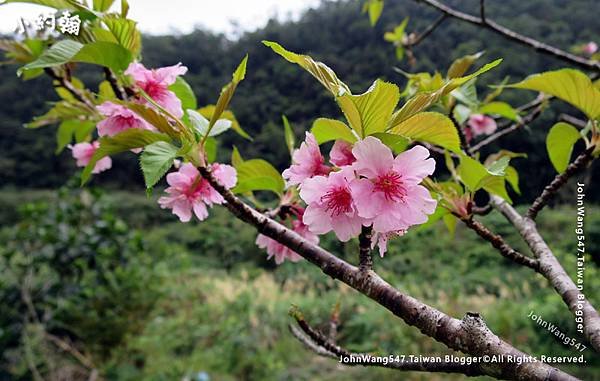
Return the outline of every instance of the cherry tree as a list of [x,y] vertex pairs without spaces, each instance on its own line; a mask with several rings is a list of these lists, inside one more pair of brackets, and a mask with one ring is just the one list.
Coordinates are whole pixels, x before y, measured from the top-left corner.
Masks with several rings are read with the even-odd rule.
[[[281,173],[261,158],[245,159],[234,146],[230,164],[215,162],[217,141],[222,134],[232,132],[248,137],[229,109],[230,100],[246,75],[247,55],[243,59],[213,104],[199,109],[193,91],[184,79],[187,69],[181,62],[162,68],[147,68],[140,62],[141,38],[135,22],[127,18],[129,4],[122,0],[119,14],[110,11],[113,1],[94,1],[92,7],[73,0],[27,1],[74,13],[82,19],[79,34],[1,41],[0,46],[11,61],[23,64],[17,73],[27,79],[45,74],[51,77],[61,97],[46,114],[37,117],[27,126],[34,128],[58,123],[58,150],[70,148],[76,165],[82,167],[82,186],[94,174],[111,169],[111,155],[124,152],[137,156],[149,192],[164,176],[168,185],[158,203],[185,223],[194,218],[203,221],[210,218],[211,208],[220,205],[257,230],[256,242],[275,262],[307,260],[328,276],[346,284],[404,322],[453,350],[477,357],[529,356],[489,330],[482,315],[471,311],[461,318],[453,317],[409,295],[382,279],[373,267],[373,252],[385,257],[389,240],[400,240],[417,226],[443,220],[449,225],[464,224],[506,259],[544,276],[574,315],[582,315],[581,329],[594,351],[600,350],[600,315],[565,271],[536,228],[535,219],[559,188],[598,157],[598,121],[600,117],[600,87],[581,71],[571,68],[536,74],[512,84],[504,83],[481,100],[473,90],[475,79],[501,64],[501,58],[472,70],[481,57],[480,53],[457,59],[445,73],[411,73],[405,90],[377,78],[366,92],[357,95],[324,63],[302,54],[291,52],[276,42],[264,40],[265,47],[311,74],[330,94],[346,119],[317,118],[298,147],[288,121],[284,118],[285,137],[290,153],[290,166]],[[507,186],[518,192],[519,174],[511,163],[521,155],[503,150],[482,158],[480,149],[531,122],[550,104],[550,99],[568,103],[586,115],[587,121],[571,117],[554,125],[548,135],[549,157],[558,174],[522,216],[512,205]],[[422,1],[442,14],[427,30],[408,34],[406,20],[384,37],[396,46],[398,57],[415,61],[415,47],[447,19],[456,19],[485,28],[577,67],[598,74],[600,63],[587,57],[574,55],[508,29],[486,17],[484,0],[478,16],[465,14],[434,0]],[[363,366],[385,366],[399,370],[485,375],[500,379],[569,380],[577,379],[546,362],[476,362],[398,361],[385,364],[362,361]],[[290,311],[297,324],[291,327],[292,333],[309,348],[324,357],[359,356],[336,343],[337,319],[332,319],[331,332],[324,333],[311,326],[298,308]],[[531,254],[518,252],[477,217],[495,211],[503,214],[531,249]],[[359,240],[359,250],[352,264],[319,247],[319,236],[332,232],[339,241]],[[86,88],[71,72],[76,63],[95,64],[106,76],[96,93]],[[539,97],[517,108],[495,99],[504,89],[538,91]],[[384,0],[369,0],[364,4],[373,24],[384,8]],[[266,209],[256,203],[255,191],[270,191],[273,207]],[[583,139],[586,149],[571,161],[573,146]],[[473,199],[476,192],[487,194],[488,203],[478,206]],[[445,167],[451,175],[433,178],[436,169]],[[323,143],[334,142],[329,153],[322,153]],[[596,48],[588,44],[581,51],[591,55]]]

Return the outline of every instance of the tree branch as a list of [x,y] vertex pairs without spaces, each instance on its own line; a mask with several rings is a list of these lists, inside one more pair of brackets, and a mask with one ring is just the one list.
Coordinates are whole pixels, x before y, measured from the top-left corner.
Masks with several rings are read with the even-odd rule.
[[498,24],[489,18],[484,19],[477,17],[458,11],[435,0],[415,0],[416,2],[425,4],[450,17],[488,29],[508,39],[529,47],[541,52],[555,57],[569,63],[588,70],[600,71],[600,62],[590,60],[570,53],[527,36],[522,35],[510,29]]
[[[214,189],[223,196],[226,201],[225,205],[236,217],[253,226],[262,234],[279,242],[297,253],[313,264],[320,268],[323,273],[343,282],[381,305],[403,320],[409,325],[417,327],[422,333],[444,344],[450,348],[472,355],[510,355],[519,357],[527,355],[496,336],[486,326],[482,319],[474,320],[467,316],[461,320],[455,319],[428,305],[394,288],[373,271],[362,272],[356,267],[339,258],[320,247],[311,243],[293,231],[256,211],[244,203],[231,192],[223,187],[212,175],[208,168],[200,166],[199,171]],[[550,380],[573,380],[577,379],[545,363],[537,362],[520,364],[512,363],[490,363],[485,366],[485,374],[492,377],[508,379]]]
[[295,312],[294,317],[304,334],[303,336],[290,325],[290,329],[296,338],[297,338],[313,351],[322,356],[338,359],[342,357],[354,358],[355,362],[341,362],[345,365],[353,366],[357,365],[368,366],[375,366],[407,371],[439,372],[448,373],[457,373],[469,376],[480,376],[484,374],[478,364],[460,364],[459,362],[415,361],[393,361],[385,363],[381,362],[368,361],[375,356],[365,353],[354,353],[334,343],[330,340],[322,333],[309,325],[301,314]]
[[545,187],[540,196],[537,197],[527,212],[527,217],[533,220],[536,218],[538,213],[546,206],[548,202],[567,181],[574,175],[585,168],[593,159],[592,153],[595,147],[593,146],[588,148],[577,157],[576,160],[571,163],[563,173],[557,175],[550,184]]
[[437,27],[441,25],[443,21],[447,18],[447,15],[443,14],[431,24],[421,33],[412,41],[409,43],[410,47],[412,47],[416,46],[429,36]]
[[539,273],[548,279],[570,310],[575,315],[580,309],[583,313],[584,334],[596,351],[600,351],[600,316],[596,310],[580,291],[553,254],[551,250],[539,233],[533,220],[527,217],[522,217],[514,208],[501,198],[491,194],[491,203],[516,227],[523,239],[530,248],[539,262]]
[[587,124],[585,120],[582,120],[571,115],[563,113],[561,113],[558,118],[559,120],[573,125],[582,129],[586,127],[586,123]]
[[521,265],[523,265],[537,271],[539,270],[539,262],[535,259],[529,257],[515,250],[507,244],[501,236],[493,233],[480,222],[471,218],[461,219],[469,228],[473,230],[482,238],[490,243],[495,248],[499,251],[501,255],[510,260]]
[[123,100],[127,99],[127,94],[124,88],[120,86],[118,82],[116,77],[110,68],[106,67],[103,68],[105,76],[105,77],[109,83],[113,91],[117,97],[118,99]]
[[359,237],[359,270],[365,272],[371,270],[373,266],[373,262],[371,254],[372,234],[372,227],[363,227],[361,233]]
[[44,68],[44,72],[53,79],[59,82],[59,86],[65,88],[70,93],[79,101],[83,103],[92,110],[96,110],[94,105],[81,90],[76,88],[65,76],[61,76],[57,74],[55,70],[51,68]]

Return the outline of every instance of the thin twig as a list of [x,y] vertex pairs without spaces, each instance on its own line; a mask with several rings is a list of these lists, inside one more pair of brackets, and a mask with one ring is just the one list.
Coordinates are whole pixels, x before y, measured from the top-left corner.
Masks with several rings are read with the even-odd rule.
[[124,88],[119,84],[117,79],[115,75],[110,68],[106,67],[104,67],[104,72],[106,79],[109,83],[113,91],[118,99],[123,100],[127,99],[127,94]]
[[486,23],[485,6],[485,0],[480,0],[480,15],[481,21],[484,25]]
[[417,46],[420,43],[430,35],[437,27],[441,25],[443,21],[447,18],[447,15],[443,14],[431,24],[421,33],[413,40],[408,44],[411,47]]
[[65,76],[61,76],[57,74],[55,70],[51,68],[45,68],[44,72],[53,79],[59,82],[59,86],[65,88],[70,93],[79,101],[85,104],[89,108],[92,110],[96,109],[94,105],[81,90],[76,88]]
[[484,374],[480,367],[475,364],[462,364],[458,362],[419,361],[412,361],[406,360],[385,362],[377,361],[377,357],[366,353],[358,353],[352,352],[330,341],[323,333],[309,325],[301,314],[294,314],[297,323],[305,335],[305,339],[309,339],[313,342],[309,344],[299,336],[301,335],[293,334],[318,354],[323,356],[335,358],[347,358],[349,361],[342,361],[342,364],[352,366],[360,365],[363,366],[374,366],[406,371],[442,372],[443,373],[458,373],[470,376],[480,376]]
[[361,233],[359,237],[359,269],[364,272],[372,269],[373,263],[371,254],[372,234],[372,227],[368,226],[368,227],[363,226]]
[[484,216],[490,213],[493,209],[493,207],[489,204],[484,205],[486,206],[472,206],[471,212],[475,215],[479,215]]
[[485,20],[459,11],[435,0],[415,0],[416,2],[425,4],[436,9],[446,15],[471,24],[477,25],[490,30],[511,40],[532,48],[543,53],[550,55],[572,64],[588,70],[600,71],[600,62],[587,59],[570,53],[527,36],[522,35],[512,30],[501,25],[486,17]]
[[568,114],[562,113],[561,113],[558,118],[559,120],[573,125],[582,129],[586,127],[587,124],[586,121],[580,119]]
[[563,173],[557,175],[550,184],[546,186],[540,195],[535,200],[527,213],[527,217],[533,220],[536,218],[538,213],[546,206],[548,202],[569,179],[580,171],[586,168],[587,166],[593,159],[592,153],[596,147],[592,146],[580,154],[567,168]]
[[501,236],[493,233],[485,226],[480,222],[471,218],[463,218],[462,220],[469,228],[473,230],[482,238],[490,243],[495,248],[499,251],[502,256],[518,264],[526,266],[537,271],[539,268],[539,264],[537,260],[529,257],[515,250],[509,245],[504,240]]

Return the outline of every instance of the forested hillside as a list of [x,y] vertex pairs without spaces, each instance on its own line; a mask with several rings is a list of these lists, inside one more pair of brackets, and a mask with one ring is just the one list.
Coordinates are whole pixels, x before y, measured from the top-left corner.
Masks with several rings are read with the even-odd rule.
[[[413,68],[405,61],[397,62],[393,47],[382,38],[385,31],[390,30],[405,17],[410,16],[408,31],[421,31],[439,16],[436,12],[411,0],[388,1],[382,18],[375,28],[370,27],[367,16],[360,13],[361,1],[324,2],[318,10],[310,10],[297,22],[270,22],[264,29],[245,34],[236,42],[222,36],[199,30],[188,35],[147,37],[144,41],[144,63],[154,67],[173,64],[180,59],[190,70],[186,77],[196,93],[199,105],[215,103],[214,96],[227,80],[234,66],[247,51],[250,57],[247,79],[238,90],[232,108],[241,124],[254,138],[252,144],[232,134],[228,138],[238,146],[245,157],[261,155],[281,168],[287,159],[280,116],[285,113],[299,134],[319,116],[338,116],[338,109],[327,93],[307,74],[283,61],[259,42],[264,39],[278,41],[291,50],[308,53],[330,65],[351,88],[363,91],[377,77],[403,85],[406,79],[394,70],[394,65],[409,73],[447,67],[454,58],[487,49],[481,63],[500,57],[504,58],[502,65],[484,76],[479,84],[480,91],[488,91],[484,85],[500,82],[508,74],[514,81],[522,79],[526,74],[566,66],[553,58],[537,54],[493,34],[454,20],[446,20],[432,35],[415,49],[417,64]],[[75,168],[67,151],[56,158],[49,147],[54,147],[54,127],[46,127],[47,131],[28,131],[21,125],[48,108],[46,102],[56,99],[47,79],[42,77],[24,83],[15,76],[16,66],[2,66],[0,72],[0,186],[51,187],[63,184]],[[596,18],[598,5],[594,0],[508,0],[488,2],[488,16],[511,28],[566,49],[576,43],[600,39]],[[505,138],[512,151],[538,152],[527,159],[514,162],[520,170],[525,199],[529,199],[554,173],[545,154],[544,137],[555,116],[548,112],[527,129]],[[97,182],[103,185],[136,188],[142,188],[141,175],[132,178],[132,168],[137,165],[134,155],[122,155],[112,170],[98,177]],[[95,67],[81,67],[76,74],[91,84],[102,77]],[[447,1],[468,12],[477,12],[478,0],[460,1]],[[515,105],[525,102],[524,92],[505,91],[504,98]],[[218,155],[226,159],[230,153],[223,150]]]

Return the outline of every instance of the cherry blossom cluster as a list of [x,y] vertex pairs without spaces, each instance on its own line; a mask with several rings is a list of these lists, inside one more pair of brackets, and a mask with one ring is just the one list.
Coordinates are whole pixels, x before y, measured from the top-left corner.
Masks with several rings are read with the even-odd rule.
[[330,153],[330,162],[332,166],[327,165],[314,136],[307,132],[305,140],[293,154],[291,166],[282,173],[289,187],[298,185],[300,197],[307,205],[301,220],[312,234],[323,234],[333,231],[339,240],[344,242],[359,235],[363,227],[373,226],[373,248],[376,244],[382,257],[387,250],[387,242],[389,238],[402,235],[412,226],[424,223],[435,210],[437,203],[426,188],[420,184],[424,178],[432,174],[435,169],[435,161],[429,157],[429,151],[424,147],[418,145],[394,157],[390,148],[374,137],[368,137],[352,145],[344,141],[336,141]]
[[[169,86],[174,84],[179,75],[184,75],[188,69],[180,64],[156,69],[146,69],[141,63],[131,63],[125,73],[133,78],[135,84],[158,104],[174,116],[180,118],[183,114],[182,105],[175,93],[169,90]],[[155,128],[148,123],[136,113],[124,106],[110,101],[106,101],[97,107],[98,112],[106,118],[97,124],[97,131],[99,136],[113,136],[131,128],[137,128],[155,131]],[[76,165],[85,168],[100,145],[98,141],[89,143],[85,142],[76,144],[71,147],[73,157],[77,160]],[[112,164],[110,157],[105,157],[97,162],[92,173],[98,173],[111,168]],[[140,98],[135,101],[142,103],[147,103],[146,99]],[[134,149],[133,152],[139,153],[142,149]]]

